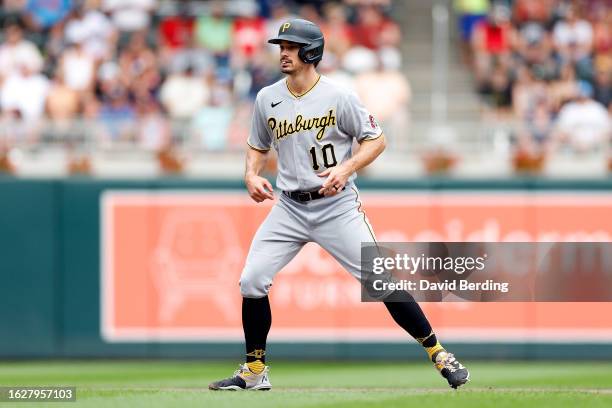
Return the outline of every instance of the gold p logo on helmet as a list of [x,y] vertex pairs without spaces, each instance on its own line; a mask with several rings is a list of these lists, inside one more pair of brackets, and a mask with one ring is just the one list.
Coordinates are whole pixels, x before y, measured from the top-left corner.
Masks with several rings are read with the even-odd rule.
[[291,25],[291,23],[284,23],[282,27],[281,28],[281,32],[285,32]]

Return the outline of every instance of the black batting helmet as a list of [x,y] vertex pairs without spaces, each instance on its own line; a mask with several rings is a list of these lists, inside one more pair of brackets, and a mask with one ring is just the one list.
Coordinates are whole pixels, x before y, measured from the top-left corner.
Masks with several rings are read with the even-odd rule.
[[282,40],[300,44],[301,46],[298,55],[303,62],[311,64],[321,61],[323,55],[324,45],[324,40],[323,35],[319,27],[310,21],[302,19],[293,19],[282,24],[279,29],[278,36],[267,41],[273,44],[279,44]]

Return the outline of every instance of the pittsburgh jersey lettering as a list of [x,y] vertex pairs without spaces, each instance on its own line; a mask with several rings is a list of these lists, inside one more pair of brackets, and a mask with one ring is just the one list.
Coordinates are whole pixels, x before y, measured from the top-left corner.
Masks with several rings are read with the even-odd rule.
[[321,140],[324,136],[326,129],[331,126],[336,126],[336,117],[334,109],[330,109],[326,116],[317,117],[306,119],[301,115],[298,115],[292,123],[287,120],[278,121],[276,118],[272,117],[268,119],[268,125],[275,135],[276,140],[280,140],[295,133],[306,130],[318,129],[316,136],[316,140]]

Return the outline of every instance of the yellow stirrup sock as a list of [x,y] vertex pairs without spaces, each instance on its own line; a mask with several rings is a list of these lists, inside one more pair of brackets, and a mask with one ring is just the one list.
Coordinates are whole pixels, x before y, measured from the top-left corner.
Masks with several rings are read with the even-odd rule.
[[265,365],[261,360],[254,360],[256,361],[248,362],[246,363],[249,370],[255,374],[259,374],[264,371]]

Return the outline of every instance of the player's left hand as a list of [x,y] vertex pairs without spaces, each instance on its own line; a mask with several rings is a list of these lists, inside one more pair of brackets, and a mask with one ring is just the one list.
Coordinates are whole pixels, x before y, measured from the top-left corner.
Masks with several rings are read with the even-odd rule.
[[320,190],[319,191],[320,194],[323,194],[327,197],[333,196],[342,191],[346,184],[349,178],[352,173],[352,170],[346,166],[342,165],[329,168],[322,172],[317,175],[320,177],[327,177]]

